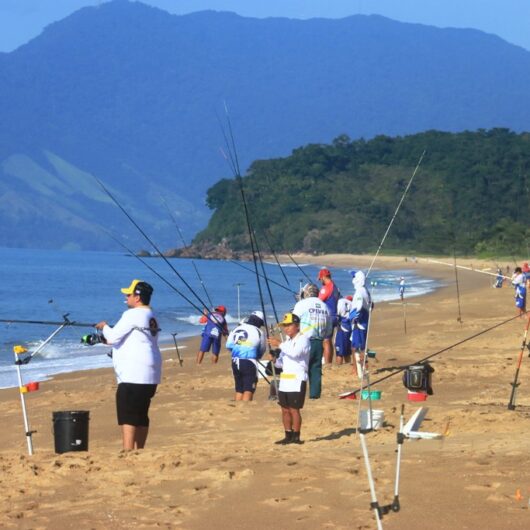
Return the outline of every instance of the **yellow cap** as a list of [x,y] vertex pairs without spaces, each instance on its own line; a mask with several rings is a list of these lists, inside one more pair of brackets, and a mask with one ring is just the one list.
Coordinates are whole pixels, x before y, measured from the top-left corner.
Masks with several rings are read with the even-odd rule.
[[292,313],[285,313],[283,319],[279,324],[283,326],[294,324],[298,324],[300,323],[300,319],[296,314]]
[[15,345],[13,348],[14,353],[18,355],[22,354],[27,352],[27,349],[24,347],[20,345]]
[[128,288],[121,288],[121,292],[124,294],[128,295],[133,294],[135,289],[138,284],[138,283],[142,283],[142,280],[136,279],[134,279]]

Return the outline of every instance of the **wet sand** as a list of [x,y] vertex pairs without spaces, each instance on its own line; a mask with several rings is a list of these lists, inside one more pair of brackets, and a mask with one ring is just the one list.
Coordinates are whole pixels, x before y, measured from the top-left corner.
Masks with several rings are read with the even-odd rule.
[[[0,528],[38,529],[143,528],[319,529],[376,528],[356,424],[358,400],[338,400],[338,394],[359,386],[348,365],[325,370],[322,399],[307,401],[303,413],[302,446],[278,446],[272,443],[283,435],[278,404],[267,400],[268,385],[260,382],[254,403],[234,403],[229,354],[223,349],[219,364],[195,366],[196,338],[183,345],[184,366],[180,367],[174,351],[165,352],[163,381],[151,407],[151,430],[146,449],[123,454],[114,409],[115,382],[112,370],[104,369],[62,375],[41,384],[41,390],[26,395],[36,455],[27,456],[18,389],[1,390],[2,416],[0,435]],[[406,440],[403,447],[400,487],[401,511],[384,516],[385,529],[529,528],[530,475],[528,426],[530,418],[530,360],[524,355],[515,411],[506,410],[525,325],[524,319],[516,319],[434,358],[433,395],[423,405],[430,408],[421,430],[445,434],[442,440]],[[404,330],[403,307],[383,302],[374,308],[369,347],[378,353],[370,366],[372,382],[389,373],[376,374],[377,369],[409,364],[514,316],[512,288],[492,289],[493,276],[459,270],[462,323],[459,322],[453,269],[419,260],[417,264],[398,257],[382,257],[375,262],[378,268],[413,268],[422,274],[440,279],[446,285],[433,294],[410,299],[406,311],[407,334]],[[373,387],[382,391],[382,399],[372,405],[385,411],[385,427],[366,436],[380,504],[389,504],[393,498],[396,438],[402,402],[408,419],[421,404],[409,402],[399,374]],[[52,412],[60,410],[90,410],[90,451],[57,455],[53,452]],[[335,255],[308,259],[330,266],[368,265],[372,258]],[[495,269],[495,264],[474,260],[473,267]]]

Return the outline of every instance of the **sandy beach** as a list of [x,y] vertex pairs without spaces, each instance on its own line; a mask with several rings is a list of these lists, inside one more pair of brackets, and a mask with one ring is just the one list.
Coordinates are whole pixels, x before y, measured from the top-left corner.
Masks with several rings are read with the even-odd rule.
[[[123,453],[114,408],[115,378],[110,368],[62,375],[41,384],[40,390],[26,396],[36,455],[27,456],[18,389],[1,390],[2,418],[0,433],[0,527],[23,529],[119,529],[123,528],[242,529],[376,529],[360,443],[355,429],[359,400],[338,400],[339,393],[359,387],[348,366],[335,366],[324,371],[322,399],[307,401],[303,411],[302,446],[278,446],[273,443],[283,436],[278,404],[268,401],[268,385],[261,381],[253,403],[234,403],[229,354],[224,348],[218,365],[195,366],[196,338],[183,344],[184,365],[180,367],[174,351],[164,351],[163,379],[150,411],[151,429],[146,450]],[[442,440],[406,440],[403,446],[400,487],[401,511],[384,516],[384,529],[525,529],[530,527],[530,463],[525,460],[530,450],[530,359],[524,353],[515,411],[506,410],[525,326],[524,319],[516,319],[433,358],[433,395],[423,404],[409,402],[400,374],[374,386],[383,396],[374,406],[385,411],[385,427],[366,436],[379,503],[388,505],[393,499],[396,439],[402,403],[407,420],[420,405],[430,407],[421,430],[444,434]],[[379,257],[377,268],[409,268],[442,281],[445,286],[432,294],[411,299],[406,308],[407,334],[404,330],[403,306],[387,303],[376,304],[371,325],[370,346],[378,355],[369,367],[373,382],[389,373],[376,374],[377,369],[409,364],[515,316],[512,288],[492,289],[494,276],[463,270],[458,270],[462,323],[458,319],[454,270],[419,259],[417,263],[400,257]],[[89,452],[54,453],[51,412],[63,410],[90,410]],[[368,266],[373,257],[336,255],[302,259],[332,266]],[[495,272],[496,263],[459,259],[460,264]]]

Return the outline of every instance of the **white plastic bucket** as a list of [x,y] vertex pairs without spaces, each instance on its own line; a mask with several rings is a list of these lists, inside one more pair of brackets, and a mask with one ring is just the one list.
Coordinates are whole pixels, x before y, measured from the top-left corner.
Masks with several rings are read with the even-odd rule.
[[372,413],[373,427],[370,421],[370,410],[362,410],[360,418],[360,428],[364,430],[371,429],[376,430],[382,427],[384,423],[384,411],[382,410],[372,409]]

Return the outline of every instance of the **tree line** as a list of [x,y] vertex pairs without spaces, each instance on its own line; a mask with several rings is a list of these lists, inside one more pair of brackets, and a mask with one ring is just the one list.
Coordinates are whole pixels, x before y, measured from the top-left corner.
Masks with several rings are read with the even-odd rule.
[[[268,249],[264,241],[269,240],[275,251],[370,253],[375,252],[423,150],[426,154],[385,245],[386,252],[403,253],[469,254],[495,256],[528,256],[530,241],[529,217],[530,209],[530,133],[516,133],[504,128],[456,133],[430,131],[403,137],[377,136],[370,140],[351,140],[346,134],[335,138],[331,144],[311,144],[295,149],[289,157],[254,161],[242,181],[255,230],[263,248]],[[239,187],[235,179],[222,179],[207,191],[207,205],[214,212],[207,227],[196,236],[194,244],[225,242],[234,250],[248,249],[249,245]]]

